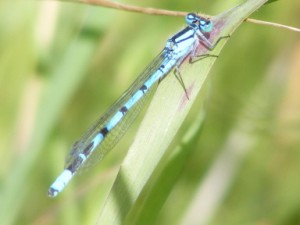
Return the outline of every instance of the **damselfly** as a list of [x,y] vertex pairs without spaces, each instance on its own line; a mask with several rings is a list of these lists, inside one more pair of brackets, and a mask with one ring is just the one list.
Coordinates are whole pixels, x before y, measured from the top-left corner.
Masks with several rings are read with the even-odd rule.
[[211,32],[214,24],[209,20],[192,13],[188,13],[185,18],[187,26],[181,30],[169,39],[161,53],[155,58],[121,97],[118,101],[112,105],[106,113],[102,115],[85,135],[73,145],[67,158],[64,170],[51,186],[48,192],[49,197],[54,197],[64,189],[71,179],[78,171],[86,166],[91,159],[97,157],[98,160],[102,159],[113,147],[123,135],[139,112],[144,99],[148,95],[150,90],[157,82],[161,80],[174,68],[177,70],[181,63],[188,57],[193,60],[197,57],[196,50],[201,42],[210,50],[214,48],[220,39],[214,45],[205,37],[205,33]]

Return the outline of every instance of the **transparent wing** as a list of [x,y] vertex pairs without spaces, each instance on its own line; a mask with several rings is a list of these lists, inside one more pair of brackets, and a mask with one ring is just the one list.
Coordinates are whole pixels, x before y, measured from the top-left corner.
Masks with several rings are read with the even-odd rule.
[[[87,132],[82,138],[75,142],[70,151],[66,159],[65,168],[71,164],[78,154],[82,153],[85,148],[89,146],[94,137],[98,134],[100,130],[104,128],[111,119],[124,105],[132,96],[133,94],[137,92],[155,71],[159,68],[162,63],[167,63],[168,61],[167,57],[165,57],[165,51],[162,51],[145,69],[127,90],[94,124]],[[85,162],[81,167],[80,170],[88,168],[101,160],[116,144],[122,137],[133,122],[136,117],[143,107],[146,101],[151,94],[154,90],[156,85],[152,85],[142,98],[131,108],[117,125],[106,135],[104,139],[100,144]]]

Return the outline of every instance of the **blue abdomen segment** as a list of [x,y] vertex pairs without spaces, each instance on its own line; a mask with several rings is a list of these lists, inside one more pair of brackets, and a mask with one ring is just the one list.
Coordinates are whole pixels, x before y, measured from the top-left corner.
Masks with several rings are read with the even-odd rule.
[[[49,197],[55,197],[58,193],[62,191],[67,184],[78,171],[91,165],[103,158],[105,154],[112,149],[136,117],[142,106],[149,91],[158,80],[164,76],[174,65],[169,65],[167,66],[163,66],[164,70],[161,70],[150,67],[146,72],[152,72],[151,77],[150,74],[143,74],[148,77],[148,79],[144,79],[140,77],[138,79],[128,90],[123,97],[110,108],[107,113],[103,115],[87,133],[83,138],[75,143],[68,157],[66,164],[65,169],[62,173],[51,186],[48,192]],[[162,56],[162,53],[158,59],[162,63],[157,67],[160,68],[161,64],[169,64],[171,61]]]

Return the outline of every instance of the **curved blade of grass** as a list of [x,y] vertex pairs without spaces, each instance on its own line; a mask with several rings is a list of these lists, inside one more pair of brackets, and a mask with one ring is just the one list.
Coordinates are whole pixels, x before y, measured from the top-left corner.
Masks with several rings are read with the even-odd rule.
[[[98,219],[98,224],[123,224],[128,214],[161,158],[164,154],[184,120],[203,85],[206,79],[207,75],[217,58],[209,57],[192,64],[185,62],[181,67],[181,72],[189,97],[188,101],[182,88],[171,73],[160,85],[151,103],[134,141],[122,165],[112,189],[104,207]],[[232,9],[213,18],[214,25],[214,29],[211,33],[210,38],[211,42],[214,42],[220,38],[233,32],[243,21],[246,18],[266,2],[266,0],[250,0]],[[221,49],[227,40],[223,39],[218,45],[215,50],[209,52],[204,47],[200,46],[196,51],[200,54],[219,54]]]
[[[131,225],[138,224],[148,225],[153,224],[160,224],[157,220],[163,207],[165,206],[165,203],[171,193],[173,188],[182,177],[186,175],[183,171],[184,171],[191,153],[196,150],[195,147],[199,139],[200,133],[202,133],[202,127],[205,117],[206,111],[201,110],[192,123],[188,130],[184,135],[179,144],[173,149],[171,154],[166,154],[161,161],[151,176],[150,180],[142,191],[134,205],[128,214],[125,224]],[[180,199],[176,205],[180,206],[181,213],[176,216],[168,217],[168,224],[175,224],[185,211],[182,207]]]

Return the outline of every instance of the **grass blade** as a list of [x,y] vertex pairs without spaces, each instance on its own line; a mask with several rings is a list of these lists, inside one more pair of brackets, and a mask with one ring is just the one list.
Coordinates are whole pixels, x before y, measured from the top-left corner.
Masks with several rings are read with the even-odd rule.
[[[216,59],[212,57],[210,57],[193,64],[185,63],[181,66],[181,71],[190,99],[187,101],[184,91],[172,74],[167,77],[160,85],[156,94],[141,125],[137,135],[124,161],[105,205],[98,220],[98,224],[123,224],[126,219],[128,213],[146,184],[155,168],[159,162],[178,131],[203,85],[204,84],[208,74]],[[266,0],[250,0],[212,19],[215,27],[209,39],[214,42],[220,38],[233,32],[243,21],[246,18],[266,2]],[[221,49],[227,40],[222,40],[214,51],[208,53],[212,54],[219,54]],[[201,47],[197,50],[199,54],[206,54],[207,50],[203,47]]]

